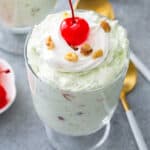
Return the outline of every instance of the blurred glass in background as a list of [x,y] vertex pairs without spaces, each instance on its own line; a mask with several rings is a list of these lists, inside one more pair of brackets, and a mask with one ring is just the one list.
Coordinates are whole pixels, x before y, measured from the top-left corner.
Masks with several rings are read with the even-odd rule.
[[2,24],[7,26],[9,28],[15,33],[22,33],[27,32],[28,27],[30,27],[37,23],[38,23],[49,13],[53,12],[55,7],[56,1],[56,0],[17,0],[1,0],[0,3],[0,19]]

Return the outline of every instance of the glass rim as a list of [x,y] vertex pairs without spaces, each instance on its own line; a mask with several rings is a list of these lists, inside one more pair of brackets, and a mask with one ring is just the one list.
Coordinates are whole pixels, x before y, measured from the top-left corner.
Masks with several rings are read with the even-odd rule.
[[[128,68],[128,64],[126,67],[125,64],[121,71],[119,71],[114,79],[115,80],[113,80],[105,85],[104,86],[100,86],[100,87],[96,89],[86,90],[82,89],[81,91],[75,91],[62,89],[60,90],[72,92],[75,93],[73,92],[83,93],[88,92],[92,92],[96,91],[95,92],[99,90],[101,90],[110,86],[116,82],[121,76],[122,74],[126,74]],[[33,70],[31,66],[28,61],[27,52],[27,48],[28,42],[32,33],[32,29],[28,34],[25,41],[24,50],[24,57],[26,66],[29,68],[32,73],[36,78],[37,79],[47,85],[52,87],[51,84],[49,84],[41,79],[37,75]],[[60,89],[59,86],[53,86],[54,89]],[[127,57],[129,61],[129,54],[130,48],[127,53]],[[85,10],[80,10],[83,11]],[[129,62],[128,63],[129,65]]]

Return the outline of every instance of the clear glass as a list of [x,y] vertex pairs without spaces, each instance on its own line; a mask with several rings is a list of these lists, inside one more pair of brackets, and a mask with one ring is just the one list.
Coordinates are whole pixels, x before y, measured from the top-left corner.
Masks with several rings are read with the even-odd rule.
[[28,63],[26,52],[27,53],[26,45],[28,44],[26,42],[25,51],[25,57],[29,83],[33,99],[33,103],[38,114],[40,118],[43,122],[50,142],[53,147],[60,150],[93,150],[99,148],[104,142],[107,138],[109,134],[110,128],[110,121],[117,106],[119,97],[123,82],[128,66],[124,66],[122,70],[110,84],[103,87],[94,91],[81,91],[79,92],[65,91],[62,89],[56,88],[51,85],[46,83],[38,78],[31,68],[31,67]]
[[49,13],[54,9],[56,2],[56,0],[18,0],[1,0],[0,3],[0,19],[2,24],[7,25],[7,27],[11,29],[13,32],[18,33],[23,33],[28,31],[29,27],[30,27],[39,22]]

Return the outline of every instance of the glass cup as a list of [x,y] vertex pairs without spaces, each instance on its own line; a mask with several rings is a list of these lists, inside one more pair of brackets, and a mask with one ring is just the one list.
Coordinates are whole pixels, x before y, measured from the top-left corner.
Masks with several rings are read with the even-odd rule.
[[29,28],[31,27],[35,24],[39,22],[49,13],[54,10],[55,4],[56,4],[56,0],[38,0],[38,3],[37,0],[1,0],[0,3],[0,17],[1,23],[5,24],[9,28],[15,33],[24,33],[28,32]]
[[65,91],[62,89],[57,88],[52,85],[50,85],[43,81],[39,79],[37,75],[34,72],[31,67],[28,63],[27,55],[27,51],[28,37],[25,46],[25,57],[28,79],[33,99],[33,103],[36,110],[45,127],[48,137],[50,142],[53,147],[59,150],[94,150],[100,147],[105,141],[108,137],[110,129],[110,121],[117,106],[119,97],[123,82],[128,66],[124,66],[121,72],[107,85],[99,89],[92,91],[78,91],[80,92]]

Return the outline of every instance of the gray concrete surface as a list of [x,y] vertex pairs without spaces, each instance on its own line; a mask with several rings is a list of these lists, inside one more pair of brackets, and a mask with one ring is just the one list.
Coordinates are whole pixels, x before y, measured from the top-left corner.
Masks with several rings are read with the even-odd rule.
[[[0,116],[0,150],[53,150],[50,145],[41,122],[36,114],[32,104],[32,101],[26,75],[24,60],[21,56],[17,56],[13,55],[0,51],[0,57],[6,59],[13,67],[15,71],[16,75],[17,96],[15,102],[11,108],[7,112]],[[150,0],[110,0],[113,4],[117,17],[127,29],[129,33],[129,37],[131,42],[131,48],[144,63],[150,68],[150,41],[150,26],[149,28],[150,20],[150,10],[149,8],[150,4]],[[150,97],[150,85],[139,73],[138,84],[133,92],[129,94],[128,99],[133,109],[135,115],[140,126],[146,141],[150,150]],[[112,126],[109,138],[104,144],[100,150],[137,150],[136,144],[133,137],[125,115],[120,104],[111,121]]]

